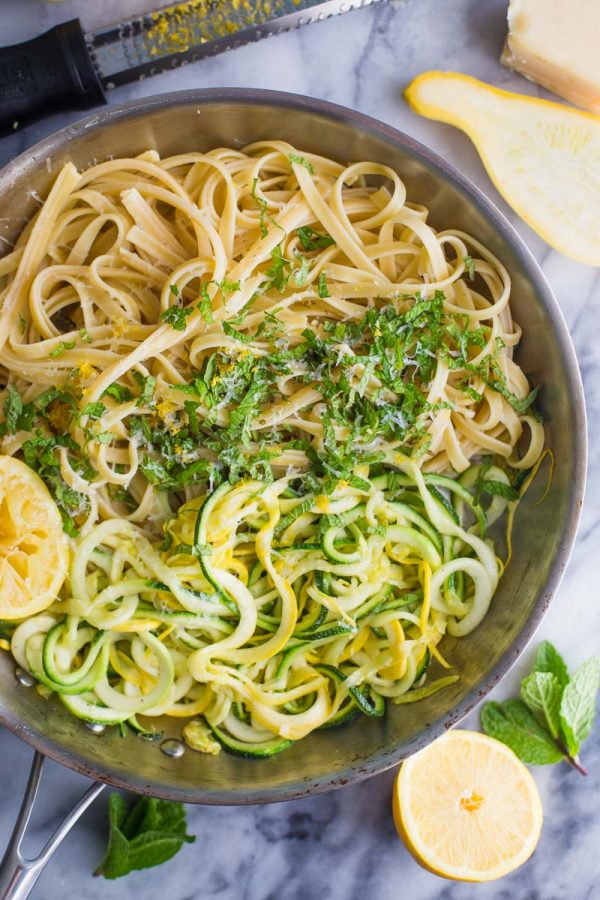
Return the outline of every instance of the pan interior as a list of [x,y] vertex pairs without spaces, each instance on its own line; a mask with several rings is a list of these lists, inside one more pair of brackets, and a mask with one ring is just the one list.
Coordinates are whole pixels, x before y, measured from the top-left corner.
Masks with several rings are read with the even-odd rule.
[[[390,705],[383,721],[361,719],[346,727],[317,733],[270,760],[254,761],[228,756],[210,757],[189,751],[179,760],[165,758],[157,743],[145,743],[132,735],[123,740],[115,728],[98,737],[69,715],[57,699],[46,701],[14,680],[14,666],[8,654],[0,654],[0,717],[21,736],[64,764],[134,790],[193,802],[238,803],[277,800],[338,786],[391,766],[453,724],[490,689],[520,654],[550,601],[569,555],[582,498],[585,461],[585,429],[581,384],[566,327],[541,273],[512,229],[475,190],[453,175],[441,161],[398,133],[360,115],[322,103],[269,92],[231,91],[188,92],[139,102],[128,108],[112,110],[48,138],[0,172],[0,186],[6,239],[14,240],[36,208],[34,194],[44,195],[60,167],[69,160],[81,169],[106,158],[132,156],[154,147],[162,156],[220,146],[240,147],[257,139],[285,139],[299,148],[344,161],[373,160],[392,166],[406,182],[410,201],[427,204],[435,227],[456,227],[475,235],[501,259],[513,278],[512,309],[525,334],[518,361],[532,382],[543,385],[541,406],[556,463],[554,477],[543,506],[534,508],[544,486],[535,486],[519,509],[514,532],[514,556],[484,621],[471,635],[458,641],[446,637],[442,647],[461,678],[454,686],[421,702],[398,707]],[[178,735],[182,720],[164,720],[165,737]]]

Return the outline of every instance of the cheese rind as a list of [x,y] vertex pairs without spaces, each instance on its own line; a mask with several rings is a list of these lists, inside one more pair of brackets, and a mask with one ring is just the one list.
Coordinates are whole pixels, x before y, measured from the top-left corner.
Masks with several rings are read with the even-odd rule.
[[600,3],[596,0],[510,0],[508,15],[509,30],[501,58],[502,63],[560,96],[595,113],[600,113]]

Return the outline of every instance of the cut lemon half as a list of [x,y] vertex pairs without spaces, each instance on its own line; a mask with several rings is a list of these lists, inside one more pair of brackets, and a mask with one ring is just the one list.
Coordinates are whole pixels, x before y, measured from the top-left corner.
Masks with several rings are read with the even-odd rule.
[[462,730],[453,730],[404,762],[394,784],[394,819],[399,833],[416,860],[427,869],[449,879],[480,882],[500,878],[524,863],[536,848],[542,824],[542,808],[536,784],[527,769],[507,746],[485,735]]
[[60,513],[46,486],[36,473],[23,462],[12,457],[0,456],[0,619],[20,619],[42,611],[55,600],[66,576],[69,560],[68,540],[63,530]]
[[556,103],[504,91],[460,73],[432,71],[419,75],[405,90],[405,99],[417,113],[452,125],[464,131],[473,141],[488,172],[497,189],[520,217],[553,247],[575,260],[596,266],[600,266],[600,117]]

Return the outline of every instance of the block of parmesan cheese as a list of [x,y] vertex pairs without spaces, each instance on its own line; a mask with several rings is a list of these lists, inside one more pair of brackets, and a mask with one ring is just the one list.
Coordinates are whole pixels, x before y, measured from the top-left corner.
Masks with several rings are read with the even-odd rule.
[[600,0],[510,0],[508,12],[508,34],[501,59],[504,64],[571,102],[600,114]]

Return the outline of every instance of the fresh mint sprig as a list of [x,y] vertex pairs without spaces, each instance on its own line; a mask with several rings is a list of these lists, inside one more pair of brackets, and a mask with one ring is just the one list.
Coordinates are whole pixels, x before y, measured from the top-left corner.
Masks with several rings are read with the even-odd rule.
[[182,803],[142,797],[130,805],[121,794],[111,793],[109,800],[109,836],[107,849],[104,858],[95,873],[109,879],[121,877],[134,870],[153,867],[169,860],[179,851],[184,843],[193,843],[196,837],[187,834],[186,812]]
[[502,703],[488,702],[481,709],[481,725],[486,734],[507,744],[523,762],[540,765],[554,763],[564,760],[583,775],[587,774],[578,757],[581,745],[590,734],[595,716],[596,698],[600,684],[600,668],[598,656],[590,658],[570,677],[564,659],[550,642],[544,641],[538,649],[534,670],[521,682],[520,699],[512,699]]

